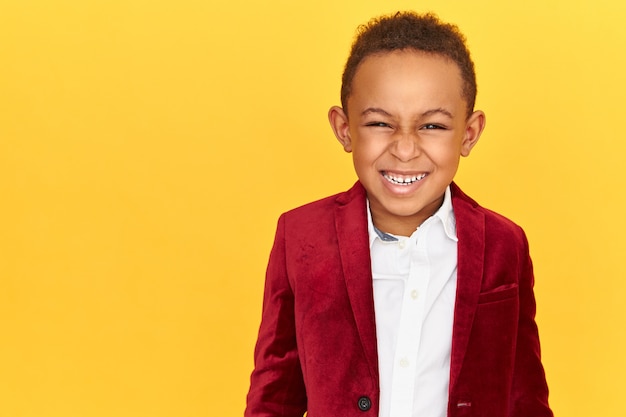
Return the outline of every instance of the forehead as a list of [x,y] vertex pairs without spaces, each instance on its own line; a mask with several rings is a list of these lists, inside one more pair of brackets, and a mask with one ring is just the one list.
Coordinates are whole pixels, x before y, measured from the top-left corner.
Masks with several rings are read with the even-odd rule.
[[352,84],[351,94],[348,100],[349,108],[375,105],[401,109],[429,107],[445,107],[460,113],[464,110],[466,104],[462,94],[463,90],[463,84],[460,70],[455,62],[444,56],[410,49],[372,54],[362,61],[356,71]]

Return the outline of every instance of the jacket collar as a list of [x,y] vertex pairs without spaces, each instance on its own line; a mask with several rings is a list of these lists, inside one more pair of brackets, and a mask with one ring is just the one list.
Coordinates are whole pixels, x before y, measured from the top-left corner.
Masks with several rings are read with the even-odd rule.
[[460,190],[456,184],[451,183],[452,202],[457,224],[458,249],[457,278],[457,293],[455,306],[451,357],[450,390],[454,388],[462,366],[469,339],[478,301],[482,281],[485,249],[485,220],[483,212],[477,209],[479,205]]
[[338,196],[335,212],[335,224],[342,267],[349,299],[364,352],[372,379],[376,386],[372,388],[378,389],[378,382],[379,378],[373,292],[371,273],[371,264],[368,241],[367,222],[366,195],[365,190],[358,181],[350,190]]

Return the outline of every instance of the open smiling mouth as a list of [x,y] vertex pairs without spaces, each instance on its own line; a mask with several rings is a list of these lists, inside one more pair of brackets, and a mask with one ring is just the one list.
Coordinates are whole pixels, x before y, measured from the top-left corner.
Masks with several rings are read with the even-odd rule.
[[402,185],[410,185],[421,180],[428,175],[425,173],[413,176],[397,176],[383,171],[382,174],[385,179],[393,184]]

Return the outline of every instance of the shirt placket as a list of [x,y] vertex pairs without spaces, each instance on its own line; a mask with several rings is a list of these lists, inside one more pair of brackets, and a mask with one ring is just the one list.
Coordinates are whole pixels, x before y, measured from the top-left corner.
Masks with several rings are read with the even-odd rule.
[[[394,358],[392,382],[392,395],[390,415],[394,417],[411,417],[415,394],[416,368],[420,345],[425,308],[426,294],[430,278],[430,265],[426,249],[425,238],[429,224],[423,224],[414,236],[410,239],[403,240],[398,243],[399,250],[410,250],[410,262],[408,278],[405,282],[405,287],[402,302],[402,306],[398,329],[397,343]],[[407,248],[401,248],[404,244]]]

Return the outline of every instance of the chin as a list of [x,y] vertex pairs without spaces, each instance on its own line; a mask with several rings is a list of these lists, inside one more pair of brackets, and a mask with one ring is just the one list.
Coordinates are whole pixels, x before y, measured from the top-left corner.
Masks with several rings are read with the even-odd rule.
[[424,206],[420,204],[411,204],[410,202],[406,202],[403,204],[383,204],[384,209],[390,214],[394,216],[401,217],[409,217],[418,215],[424,210]]

